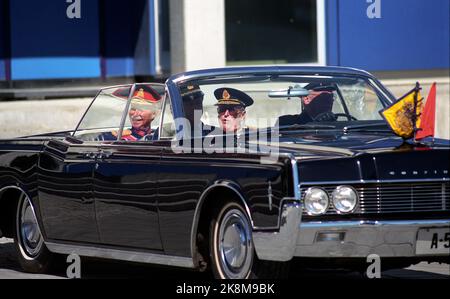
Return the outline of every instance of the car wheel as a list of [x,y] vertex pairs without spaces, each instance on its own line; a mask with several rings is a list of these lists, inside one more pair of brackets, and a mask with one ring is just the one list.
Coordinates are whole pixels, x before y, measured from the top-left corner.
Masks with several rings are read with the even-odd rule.
[[45,246],[43,238],[37,220],[33,206],[28,196],[23,193],[19,200],[16,212],[15,227],[15,246],[20,265],[25,271],[33,273],[43,273],[47,271],[52,259],[52,255]]
[[289,264],[284,263],[258,260],[253,246],[252,235],[252,229],[250,221],[244,209],[238,204],[233,202],[229,202],[216,210],[210,224],[210,248],[211,266],[214,277],[218,279],[238,279],[261,278],[283,278],[287,275]]

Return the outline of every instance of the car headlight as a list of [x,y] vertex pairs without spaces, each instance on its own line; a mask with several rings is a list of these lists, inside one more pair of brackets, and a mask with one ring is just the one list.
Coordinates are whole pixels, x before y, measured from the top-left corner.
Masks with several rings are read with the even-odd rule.
[[339,186],[333,191],[332,196],[332,200],[334,207],[335,208],[337,212],[343,213],[347,213],[351,212],[356,208],[358,201],[358,196],[356,192],[352,187],[346,186]]
[[305,194],[304,201],[304,205],[306,210],[309,215],[319,215],[324,214],[328,210],[329,204],[329,197],[326,191],[322,189],[316,187],[312,187],[307,189]]

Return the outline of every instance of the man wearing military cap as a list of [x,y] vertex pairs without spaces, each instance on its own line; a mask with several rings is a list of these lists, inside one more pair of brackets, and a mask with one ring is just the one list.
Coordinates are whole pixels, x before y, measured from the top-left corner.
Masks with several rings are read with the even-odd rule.
[[[124,140],[134,141],[144,139],[152,139],[156,132],[150,128],[152,122],[160,112],[161,108],[161,96],[153,89],[149,86],[144,84],[136,85],[136,89],[131,99],[130,107],[128,114],[131,125],[131,129],[124,129],[122,133],[121,139]],[[129,87],[119,89],[112,94],[115,96],[124,99],[128,98]],[[118,136],[118,131],[113,131],[111,132],[102,134],[100,139],[105,140],[116,140]]]
[[146,85],[142,85],[135,93],[131,100],[129,113],[128,114],[132,126],[131,130],[125,130],[122,135],[122,140],[139,140],[145,136],[149,136],[155,133],[151,128],[151,124],[158,114],[159,114],[161,105],[160,102],[161,97],[150,87]]
[[217,100],[218,101],[216,105],[217,107],[219,124],[224,133],[237,133],[243,129],[246,113],[245,109],[250,106],[254,103],[253,99],[245,93],[239,90],[231,88],[225,87],[223,88],[219,88],[214,91],[214,94]]

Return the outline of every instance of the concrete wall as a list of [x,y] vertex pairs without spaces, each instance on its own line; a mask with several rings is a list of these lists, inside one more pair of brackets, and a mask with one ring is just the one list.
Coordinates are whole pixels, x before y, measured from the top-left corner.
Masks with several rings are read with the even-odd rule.
[[80,98],[78,99],[50,100],[42,101],[16,101],[0,102],[0,138],[6,138],[36,134],[48,132],[54,132],[68,130],[73,130],[76,126],[93,98]]
[[171,45],[171,65],[172,73],[178,73],[183,71],[216,67],[222,67],[226,65],[225,40],[225,13],[224,0],[170,0],[170,23]]

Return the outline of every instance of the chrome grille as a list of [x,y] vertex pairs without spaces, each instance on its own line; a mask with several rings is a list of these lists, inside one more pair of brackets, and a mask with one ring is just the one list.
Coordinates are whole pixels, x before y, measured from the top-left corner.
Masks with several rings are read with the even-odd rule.
[[[436,182],[418,183],[390,183],[368,184],[339,184],[352,186],[358,192],[360,201],[359,206],[355,213],[388,213],[411,212],[450,211],[450,182]],[[331,195],[333,191],[338,185],[330,185],[322,186],[314,185],[322,188],[327,191],[331,199]],[[303,198],[309,186],[302,186],[301,190]],[[336,214],[336,212],[331,204],[327,214]]]

